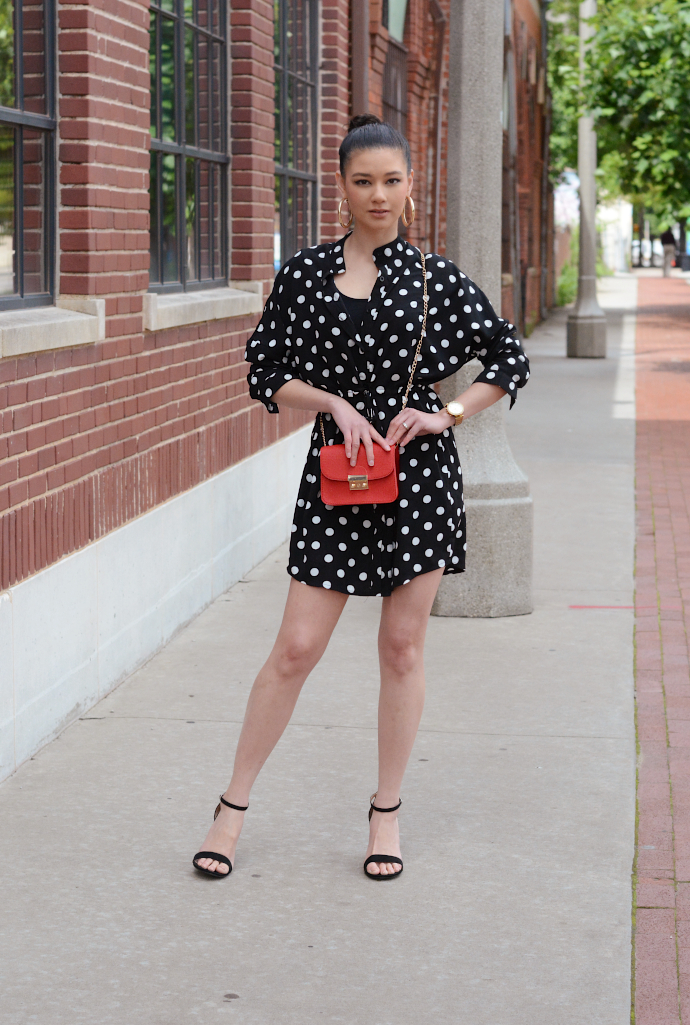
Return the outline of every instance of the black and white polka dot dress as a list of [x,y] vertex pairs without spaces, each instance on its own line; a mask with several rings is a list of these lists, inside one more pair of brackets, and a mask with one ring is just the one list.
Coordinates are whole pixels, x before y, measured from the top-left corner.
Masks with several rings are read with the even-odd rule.
[[[275,414],[279,410],[272,398],[285,381],[295,378],[348,399],[385,436],[389,421],[400,411],[423,318],[423,283],[419,251],[400,238],[372,254],[379,273],[359,329],[355,326],[337,289],[337,276],[344,271],[343,240],[300,251],[279,272],[261,320],[247,346],[250,393]],[[317,417],[299,491],[292,532],[288,573],[302,583],[360,595],[386,595],[419,575],[442,567],[447,574],[464,571],[466,543],[461,471],[452,428],[439,435],[420,436],[400,450],[399,497],[395,504],[328,507],[321,501],[319,451],[322,444]],[[448,260],[433,254],[426,257],[429,308],[427,330],[408,405],[432,413],[442,408],[433,384],[451,375],[476,355],[486,368],[476,379],[501,386],[512,398],[529,377],[528,361],[511,325],[497,317],[484,294]],[[343,437],[331,416],[323,415],[327,444],[342,443]]]

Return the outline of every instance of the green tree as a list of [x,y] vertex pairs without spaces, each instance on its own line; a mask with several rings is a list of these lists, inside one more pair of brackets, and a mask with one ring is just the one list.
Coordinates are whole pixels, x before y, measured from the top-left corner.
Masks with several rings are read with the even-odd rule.
[[597,17],[594,44],[588,56],[587,86],[583,100],[595,116],[602,167],[609,190],[618,182],[621,191],[632,199],[641,201],[661,215],[686,216],[690,211],[690,15],[690,0],[600,0]]
[[556,0],[550,5],[547,17],[548,31],[548,48],[547,55],[549,84],[552,96],[552,125],[550,139],[550,167],[552,179],[556,182],[566,168],[577,168],[577,125],[580,104],[579,69],[579,0]]

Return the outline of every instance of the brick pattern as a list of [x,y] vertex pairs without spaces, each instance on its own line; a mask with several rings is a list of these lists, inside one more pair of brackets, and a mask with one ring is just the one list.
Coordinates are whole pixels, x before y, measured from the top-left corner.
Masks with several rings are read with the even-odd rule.
[[231,203],[232,247],[231,251],[232,277],[237,280],[260,280],[271,286],[274,277],[273,260],[275,156],[274,139],[273,3],[268,0],[233,0],[230,6],[231,32],[231,126],[232,184]]
[[[502,297],[503,315],[523,322],[526,335],[541,320],[542,208],[542,173],[544,165],[544,137],[547,126],[547,97],[544,74],[545,56],[542,52],[540,20],[529,0],[514,0],[512,45],[516,63],[518,152],[517,159],[520,273],[523,311],[516,311],[512,285],[504,286]],[[511,229],[504,195],[502,272],[508,275],[513,273],[511,262]],[[549,267],[553,264],[553,225],[547,214],[546,262]],[[552,277],[547,280],[547,304],[553,295]],[[504,172],[504,191],[508,184],[508,175]],[[549,207],[552,208],[552,196],[549,192]],[[504,152],[504,169],[507,157]]]
[[[411,242],[429,251],[433,241],[435,173],[434,160],[436,146],[435,123],[435,94],[438,29],[435,25],[428,0],[409,0],[404,41],[407,52],[407,133],[415,176],[413,194],[416,210],[414,223],[403,233]],[[381,0],[370,0],[370,33],[369,110],[379,116],[383,116],[383,79],[390,36],[381,22],[383,5]],[[447,73],[449,54],[449,34],[446,28],[442,58],[441,99],[442,114],[441,193],[438,252],[445,253],[447,113]],[[450,0],[441,0],[441,6],[448,20],[450,16]]]
[[87,3],[61,4],[59,8],[59,70],[60,292],[64,295],[95,295],[106,298],[109,338],[121,337],[141,331],[142,292],[148,287],[148,138],[149,134],[148,5],[130,0],[91,0]]
[[262,406],[247,400],[244,348],[255,319],[247,317],[144,335],[82,349],[0,362],[0,521],[0,587],[5,588],[151,508],[296,429],[310,418],[297,411],[284,410],[279,416],[269,417]]
[[675,361],[687,360],[687,323],[690,316],[690,291],[684,281],[640,278],[638,298],[637,364],[638,368],[636,614],[636,694],[639,749],[635,932],[635,1025],[679,1025],[690,1018],[690,652],[688,637],[690,622],[690,376],[673,368]]
[[[62,295],[101,296],[106,302],[106,341],[89,347],[0,361],[0,588],[8,587],[296,429],[310,418],[306,414],[287,410],[273,418],[248,397],[243,349],[256,317],[235,318],[154,334],[143,332],[141,299],[148,286],[148,156],[149,136],[148,5],[127,0],[61,4],[59,14],[60,288]],[[233,278],[263,280],[270,286],[273,278],[273,5],[263,0],[232,4]]]
[[350,80],[349,73],[350,57],[349,4],[344,4],[338,0],[325,0],[321,4],[322,64],[320,87],[321,91],[321,145],[320,190],[321,194],[320,217],[320,241],[332,241],[342,236],[344,232],[337,220],[337,211],[340,195],[335,183],[335,173],[339,168],[338,149],[345,134],[350,116]]

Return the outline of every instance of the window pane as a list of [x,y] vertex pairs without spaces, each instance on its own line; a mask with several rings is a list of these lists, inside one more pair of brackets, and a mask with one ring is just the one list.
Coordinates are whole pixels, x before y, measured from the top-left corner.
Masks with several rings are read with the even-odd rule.
[[199,259],[199,280],[208,280],[211,276],[211,228],[212,224],[211,209],[211,172],[209,163],[205,161],[199,161],[198,219],[199,223],[200,246]]
[[194,62],[194,41],[196,33],[191,28],[185,28],[185,106],[186,140],[189,145],[194,145],[196,141],[195,120],[195,84],[196,78]]
[[316,147],[315,103],[317,6],[314,0],[277,0],[274,4],[275,85],[275,157],[278,167],[298,171],[309,178],[298,178],[289,173],[276,175],[276,214],[274,230],[275,253],[274,262],[285,261],[299,248],[313,244],[315,237],[314,199],[317,162]]
[[186,236],[187,266],[187,276],[189,280],[198,280],[198,269],[196,235],[196,161],[191,158],[186,158],[186,195],[185,214]]
[[310,245],[313,235],[314,183],[301,179],[289,178],[287,189],[287,206],[285,220],[285,242],[288,251],[283,253],[286,260],[298,250]]
[[280,119],[281,103],[281,90],[282,74],[277,71],[275,75],[274,92],[274,113],[275,117],[274,122],[275,148],[275,161],[278,165],[282,165],[281,127]]
[[6,126],[0,126],[0,295],[11,295],[16,292],[14,262],[15,264],[14,242],[14,130]]
[[282,264],[281,213],[281,178],[276,175],[275,184],[274,232],[274,269],[277,274]]
[[13,0],[0,0],[0,104],[9,107],[15,107],[14,54]]
[[197,128],[198,134],[198,144],[201,149],[211,149],[209,117],[209,65],[210,45],[208,39],[204,35],[199,35],[197,41],[197,58],[198,122]]
[[213,166],[213,262],[212,275],[214,279],[220,278],[223,272],[222,263],[222,243],[223,235],[221,219],[221,176],[223,172],[222,168],[217,164]]
[[22,12],[23,16],[22,37],[24,69],[24,109],[33,113],[46,114],[44,39],[44,21],[43,0],[23,0]]
[[150,203],[150,263],[149,276],[151,282],[160,283],[159,245],[158,180],[158,164],[159,154],[151,150],[150,159],[150,183],[149,187]]
[[223,107],[221,93],[221,49],[219,43],[212,43],[212,55],[213,59],[212,70],[213,99],[212,106],[212,149],[217,152],[221,151],[222,147],[221,130],[222,122],[221,120]]
[[174,77],[175,58],[174,35],[174,21],[163,17],[160,21],[160,66],[160,81],[162,124],[162,139],[169,141],[176,141],[175,124],[175,100]]
[[150,78],[150,130],[152,137],[156,138],[158,134],[157,91],[157,47],[156,43],[158,18],[152,13],[149,32],[149,56]]
[[23,128],[23,237],[24,281],[23,291],[25,295],[46,292],[45,273],[44,186],[44,138],[43,133]]
[[179,281],[177,242],[176,205],[176,158],[170,154],[161,154],[162,169],[161,180],[162,205],[161,214],[162,240],[163,282]]

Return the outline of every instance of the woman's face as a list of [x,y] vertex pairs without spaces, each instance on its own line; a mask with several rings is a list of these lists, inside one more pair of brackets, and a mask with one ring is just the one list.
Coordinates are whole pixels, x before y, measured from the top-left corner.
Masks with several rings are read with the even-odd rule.
[[347,201],[356,223],[361,227],[377,231],[388,229],[396,236],[398,220],[402,213],[406,198],[411,193],[414,172],[407,173],[406,163],[402,151],[390,148],[371,149],[355,150],[351,155],[342,176],[338,171],[336,175],[338,187]]

